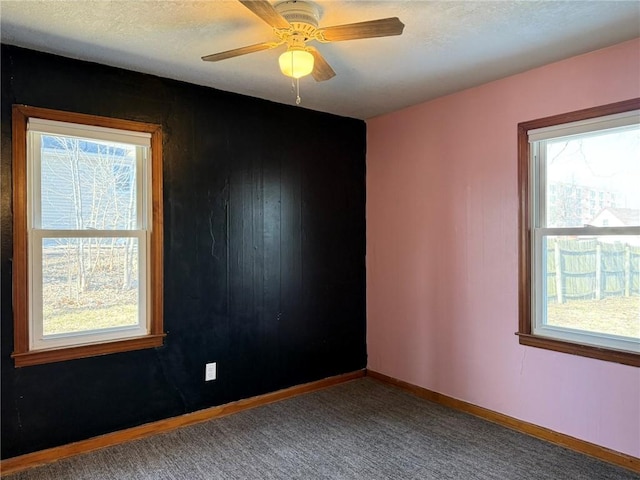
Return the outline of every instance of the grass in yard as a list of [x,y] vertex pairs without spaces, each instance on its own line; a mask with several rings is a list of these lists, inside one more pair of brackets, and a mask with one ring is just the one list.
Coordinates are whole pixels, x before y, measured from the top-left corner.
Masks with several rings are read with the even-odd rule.
[[561,304],[549,303],[548,308],[548,324],[550,325],[618,335],[634,338],[640,338],[640,297],[636,296],[629,297],[611,297],[600,300],[576,300]]
[[128,304],[124,305],[118,305],[101,308],[85,308],[49,309],[45,309],[44,316],[44,334],[48,335],[60,333],[78,332],[90,330],[133,325],[137,324],[137,305],[133,304]]

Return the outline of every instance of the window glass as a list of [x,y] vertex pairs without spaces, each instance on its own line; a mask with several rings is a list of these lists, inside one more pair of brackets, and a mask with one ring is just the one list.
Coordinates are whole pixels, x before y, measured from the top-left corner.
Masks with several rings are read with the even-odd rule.
[[55,230],[68,229],[91,229],[96,230],[119,229],[134,229],[137,223],[136,206],[137,193],[136,184],[136,147],[132,145],[118,144],[57,135],[41,135],[41,202],[42,228]]
[[138,297],[139,274],[138,242],[136,238],[99,238],[47,238],[42,241],[43,262],[42,281],[42,322],[44,337],[81,332],[91,332],[114,328],[139,326],[139,316]]
[[579,227],[587,225],[600,226],[640,226],[640,127],[634,126],[602,133],[599,132],[561,139],[550,140],[542,143],[546,160],[546,223],[548,227]]
[[543,241],[545,260],[543,267],[544,297],[543,326],[624,337],[629,340],[640,340],[640,235],[622,236],[545,236]]

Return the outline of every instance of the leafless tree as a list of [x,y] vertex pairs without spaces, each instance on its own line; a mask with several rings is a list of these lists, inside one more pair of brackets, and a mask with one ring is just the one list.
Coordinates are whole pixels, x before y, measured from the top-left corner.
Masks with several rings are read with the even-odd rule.
[[[95,143],[89,144],[81,139],[61,136],[47,136],[47,145],[43,148],[42,163],[42,209],[43,229],[105,230],[130,228],[136,212],[136,191],[134,170],[124,157],[124,150],[116,146]],[[128,289],[132,287],[133,251],[133,239],[126,238],[122,247],[122,239],[96,236],[87,238],[78,238],[71,241],[59,239],[58,243],[67,247],[63,249],[69,262],[68,279],[70,292],[75,279],[76,298],[89,288],[95,273],[104,267],[113,267],[114,262],[122,262],[124,276],[121,288]],[[73,262],[77,268],[70,268]],[[102,258],[109,255],[108,259]]]

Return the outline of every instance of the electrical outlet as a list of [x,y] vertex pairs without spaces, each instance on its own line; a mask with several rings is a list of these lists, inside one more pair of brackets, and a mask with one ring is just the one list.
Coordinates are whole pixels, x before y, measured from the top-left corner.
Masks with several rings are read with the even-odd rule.
[[205,381],[208,381],[215,380],[217,375],[217,369],[216,362],[212,362],[214,363],[207,363],[205,367]]

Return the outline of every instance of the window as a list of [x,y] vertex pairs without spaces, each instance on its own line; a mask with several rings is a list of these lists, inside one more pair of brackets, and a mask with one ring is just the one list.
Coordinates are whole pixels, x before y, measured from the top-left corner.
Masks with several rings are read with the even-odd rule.
[[[609,105],[522,123],[518,127],[520,211],[519,340],[522,344],[636,366],[640,366],[640,187],[640,98]],[[590,205],[583,203],[575,194],[577,188],[594,199]]]
[[163,344],[162,306],[162,131],[158,125],[15,105],[13,109],[14,254],[13,259],[14,358],[17,367],[159,346]]

